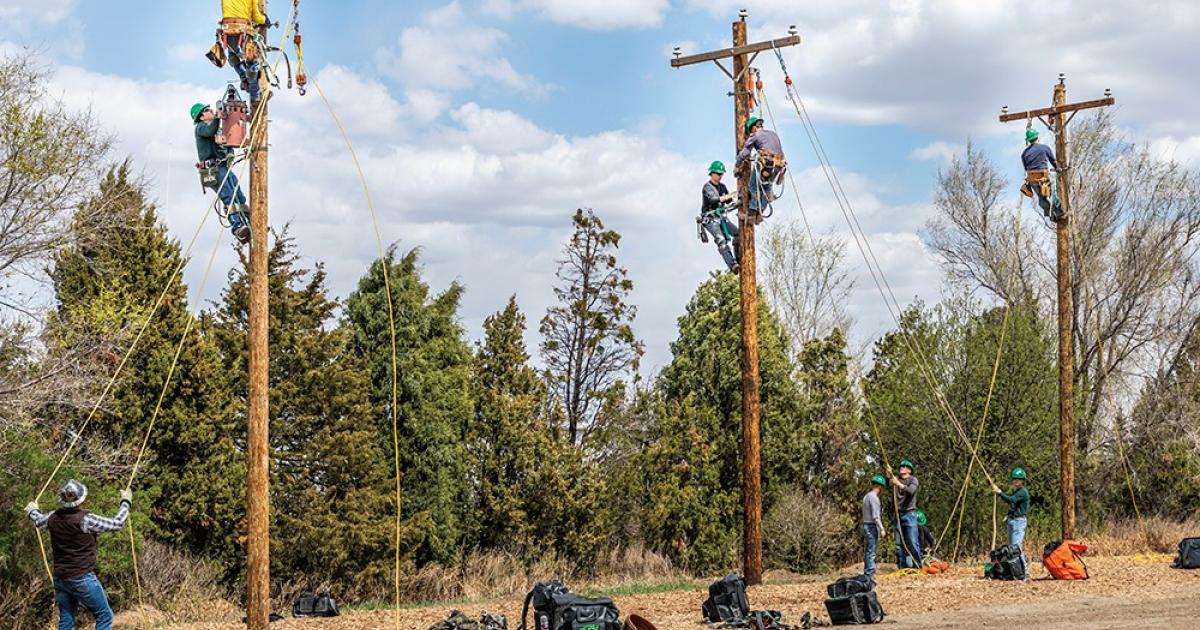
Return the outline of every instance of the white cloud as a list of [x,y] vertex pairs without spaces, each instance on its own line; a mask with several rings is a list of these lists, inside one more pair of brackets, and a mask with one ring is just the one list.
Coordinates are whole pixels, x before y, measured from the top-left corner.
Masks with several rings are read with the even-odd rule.
[[0,19],[17,28],[23,30],[32,25],[54,24],[62,21],[71,15],[75,5],[75,0],[6,0],[0,6]]
[[669,0],[609,0],[602,2],[595,0],[521,0],[520,7],[535,11],[543,17],[553,22],[595,30],[603,30],[623,28],[647,28],[660,26],[669,7]]
[[424,14],[419,25],[402,29],[397,46],[377,51],[375,62],[380,72],[412,89],[423,89],[448,92],[460,91],[477,85],[490,83],[503,88],[523,91],[532,96],[543,96],[549,88],[531,76],[518,72],[500,52],[508,42],[508,35],[497,29],[472,25],[466,19],[457,1]]
[[[1071,0],[1054,3],[1024,1],[965,2],[958,0],[849,0],[821,3],[797,3],[792,0],[747,0],[752,40],[776,37],[796,23],[804,43],[784,53],[799,89],[819,118],[855,124],[899,124],[954,137],[999,135],[1012,132],[996,120],[1001,106],[1008,104],[1015,110],[1048,105],[1057,73],[1066,72],[1072,101],[1099,97],[1107,87],[1114,90],[1122,119],[1138,122],[1154,134],[1200,135],[1200,118],[1186,114],[1186,129],[1168,129],[1178,117],[1162,117],[1161,102],[1189,102],[1200,97],[1200,88],[1177,64],[1195,56],[1192,43],[1200,29],[1200,4],[1184,0],[1148,3],[1137,0]],[[734,20],[733,9],[726,5],[690,0],[687,7]],[[779,68],[772,57],[758,57],[769,86],[781,89]]]
[[957,155],[964,151],[964,146],[941,141],[934,142],[917,148],[910,153],[910,158],[922,161],[937,161],[943,163],[949,163]]
[[1177,138],[1173,136],[1168,136],[1156,139],[1149,144],[1153,153],[1163,159],[1176,161],[1194,168],[1200,167],[1200,135],[1183,138]]

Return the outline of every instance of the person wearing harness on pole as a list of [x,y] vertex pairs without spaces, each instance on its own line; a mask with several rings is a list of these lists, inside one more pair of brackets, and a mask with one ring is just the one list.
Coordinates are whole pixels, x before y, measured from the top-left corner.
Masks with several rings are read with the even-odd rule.
[[772,190],[774,183],[781,180],[786,166],[779,137],[775,132],[764,128],[762,119],[752,115],[745,124],[746,138],[744,145],[736,156],[736,166],[741,169],[744,163],[753,158],[750,182],[749,208],[760,213],[773,201]]
[[240,80],[242,89],[248,93],[251,101],[256,101],[260,96],[259,75],[259,60],[263,52],[255,42],[255,37],[258,27],[270,23],[260,0],[222,0],[222,18],[217,34],[218,43],[223,47],[227,60],[236,72]]
[[114,618],[105,592],[95,573],[97,562],[97,533],[120,531],[127,519],[132,502],[132,492],[128,488],[121,490],[119,510],[113,518],[106,518],[80,508],[87,497],[87,487],[72,478],[66,482],[58,492],[60,507],[49,514],[42,514],[35,500],[25,507],[27,516],[36,528],[49,530],[53,557],[53,583],[59,615],[58,630],[72,630],[76,624],[78,608],[81,604],[93,613],[96,630],[110,630]]
[[232,151],[218,143],[216,139],[220,131],[220,122],[212,108],[200,103],[193,105],[190,111],[193,121],[198,160],[197,166],[201,172],[201,178],[205,187],[215,191],[223,204],[234,236],[243,244],[250,240],[250,231],[247,224],[248,210],[245,197],[231,168]]
[[[1012,485],[1014,490],[1011,495],[1004,494],[1000,488],[993,483],[992,492],[1009,505],[1006,521],[1009,544],[1020,546],[1023,562],[1025,558],[1023,543],[1028,523],[1027,519],[1030,503],[1030,494],[1024,486],[1028,476],[1022,467],[1015,467],[1011,474]],[[1028,581],[1028,572],[1025,579]]]
[[704,185],[702,191],[702,205],[698,221],[702,229],[700,236],[702,241],[706,241],[704,232],[711,234],[722,257],[730,270],[735,273],[739,272],[740,249],[738,242],[739,229],[737,225],[729,220],[726,214],[736,202],[733,195],[721,181],[726,169],[721,161],[713,161],[709,168],[709,179]]
[[1036,129],[1028,128],[1025,138],[1028,145],[1022,153],[1022,160],[1026,175],[1026,180],[1021,189],[1023,195],[1030,197],[1035,197],[1044,214],[1056,222],[1061,218],[1062,210],[1051,193],[1050,168],[1057,169],[1057,163],[1052,149],[1039,142],[1039,133]]
[[864,496],[862,502],[862,523],[864,542],[864,575],[873,578],[876,572],[876,553],[879,541],[884,535],[880,497],[882,490],[887,484],[887,480],[881,475],[876,475],[871,479],[872,487]]
[[886,471],[896,491],[896,508],[898,519],[895,529],[898,568],[921,568],[921,550],[917,520],[917,495],[919,487],[918,480],[913,475],[914,465],[909,459],[903,459],[899,465],[899,476],[894,475],[889,464]]

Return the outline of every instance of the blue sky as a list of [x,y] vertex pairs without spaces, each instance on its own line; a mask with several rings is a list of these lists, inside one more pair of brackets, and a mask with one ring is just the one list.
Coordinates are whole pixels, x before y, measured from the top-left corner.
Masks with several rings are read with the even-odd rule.
[[[306,61],[345,120],[368,171],[389,241],[422,248],[426,277],[436,289],[456,280],[466,285],[462,325],[476,338],[483,318],[515,292],[533,327],[552,298],[553,268],[574,208],[589,205],[624,235],[621,257],[637,287],[638,332],[647,343],[647,366],[666,362],[675,322],[694,287],[721,264],[713,247],[695,241],[693,217],[708,161],[733,158],[728,80],[712,65],[673,70],[667,63],[673,45],[692,51],[726,46],[737,7],[691,0],[506,0],[300,2]],[[1112,87],[1120,126],[1163,153],[1194,164],[1200,161],[1200,115],[1187,106],[1163,112],[1161,104],[1199,96],[1188,68],[1199,59],[1200,11],[1193,2],[1067,1],[1052,5],[1026,1],[854,0],[815,2],[748,0],[751,39],[781,36],[795,23],[805,43],[786,52],[788,65],[901,302],[917,296],[934,301],[950,291],[921,238],[938,169],[971,138],[1017,177],[1020,125],[1000,126],[994,118],[1004,103],[1016,109],[1046,105],[1056,73],[1067,72],[1072,98],[1092,98]],[[170,229],[186,241],[209,201],[195,183],[186,108],[195,100],[214,101],[232,72],[213,68],[203,57],[218,16],[218,1],[7,0],[0,10],[0,51],[28,45],[40,50],[55,74],[50,89],[72,106],[91,107],[122,140],[115,157],[129,154],[150,180]],[[375,253],[372,232],[349,158],[316,96],[287,93],[272,100],[272,212],[276,225],[288,220],[304,254],[327,264],[334,292],[344,296]],[[847,233],[798,123],[789,112],[776,62],[766,54],[758,60],[810,218],[819,232]],[[864,346],[891,324],[852,246],[848,258],[859,283],[851,298],[855,344]],[[193,252],[194,262],[206,258],[217,234],[211,225]],[[798,219],[795,203],[783,203],[774,220]],[[217,262],[227,270],[236,258],[226,243]],[[284,20],[289,2],[275,0],[268,12]],[[199,261],[186,277],[199,300]],[[1059,16],[1071,21],[1058,33],[1048,27]],[[212,281],[202,296],[212,300],[221,288]]]

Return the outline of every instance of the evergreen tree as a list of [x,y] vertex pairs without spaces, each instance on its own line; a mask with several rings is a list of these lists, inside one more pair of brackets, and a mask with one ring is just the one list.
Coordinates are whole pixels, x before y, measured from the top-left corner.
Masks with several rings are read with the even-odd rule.
[[550,439],[545,430],[545,386],[535,370],[529,366],[524,342],[525,320],[513,295],[504,309],[484,320],[484,341],[477,350],[472,383],[475,403],[475,410],[469,442],[472,478],[476,479],[475,499],[472,523],[474,544],[483,549],[503,549],[517,553],[533,549],[535,542],[531,536],[534,526],[527,513],[529,503],[542,489],[532,484],[541,467],[553,464],[544,459],[550,450]]
[[[402,514],[410,523],[406,530],[415,563],[450,561],[464,537],[463,513],[469,502],[465,440],[472,413],[470,390],[471,350],[456,319],[463,288],[456,283],[432,298],[428,287],[420,278],[417,249],[397,259],[393,248],[382,261],[375,261],[346,301],[345,322],[351,333],[351,350],[365,360],[370,378],[370,403],[376,415],[379,440],[391,462],[393,417],[398,430],[400,469],[403,493]],[[387,265],[396,320],[396,340],[398,356],[398,387],[396,408],[392,410],[392,359],[383,263]]]
[[[335,583],[349,593],[366,593],[390,578],[392,540],[390,516],[394,511],[386,458],[379,442],[369,395],[370,385],[364,358],[351,351],[349,330],[331,326],[338,303],[327,296],[326,275],[320,263],[312,271],[300,267],[294,244],[284,231],[269,252],[269,389],[271,452],[273,574],[282,580]],[[248,392],[247,371],[248,277],[239,269],[224,292],[221,306],[210,322],[229,365],[236,366],[236,389],[242,397]],[[239,431],[239,440],[245,442],[245,431]]]
[[565,412],[567,435],[572,444],[582,444],[597,426],[596,419],[602,409],[624,399],[625,379],[636,371],[645,346],[633,336],[632,322],[636,315],[636,307],[626,302],[633,287],[626,270],[618,265],[614,251],[619,247],[620,233],[606,228],[598,216],[590,210],[577,210],[573,218],[574,231],[559,261],[557,276],[561,283],[554,291],[559,304],[549,308],[539,327],[543,338],[541,353],[546,364],[552,396]]
[[[187,308],[187,289],[174,273],[184,260],[178,242],[169,238],[152,205],[146,201],[142,186],[130,177],[128,162],[110,169],[97,192],[74,217],[72,245],[58,253],[51,273],[58,304],[47,325],[51,348],[65,349],[85,338],[105,339],[96,355],[104,377],[111,374],[147,318],[152,320],[84,439],[82,458],[95,462],[117,445],[125,445],[119,463],[131,465],[148,426],[176,349],[192,316]],[[157,527],[154,535],[198,553],[234,561],[234,523],[244,500],[240,472],[244,463],[233,444],[233,413],[229,374],[212,342],[193,326],[166,394],[137,483],[137,510],[149,510]],[[90,406],[82,410],[55,409],[58,414],[74,413],[78,424]],[[127,479],[111,478],[102,481],[123,486]],[[163,303],[156,311],[154,305],[165,288]]]

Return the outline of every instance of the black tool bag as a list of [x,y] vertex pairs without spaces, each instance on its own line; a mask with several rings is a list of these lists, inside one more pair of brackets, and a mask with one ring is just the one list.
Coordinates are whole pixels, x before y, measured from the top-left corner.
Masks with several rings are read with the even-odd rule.
[[730,574],[714,582],[709,588],[709,597],[702,603],[702,612],[706,621],[713,622],[740,622],[746,619],[750,612],[745,581],[742,576],[735,574]]
[[315,593],[309,592],[301,592],[293,603],[293,617],[334,617],[340,614],[334,600],[328,592]]
[[851,595],[873,591],[875,584],[871,577],[864,575],[848,577],[840,578],[832,584],[827,585],[827,593],[829,598],[836,598],[847,597]]
[[833,625],[856,625],[880,623],[884,619],[885,614],[874,591],[870,591],[851,595],[846,597],[829,598],[825,602],[827,612]]
[[1184,538],[1179,544],[1179,552],[1177,557],[1173,564],[1174,568],[1189,569],[1200,569],[1200,538]]
[[620,630],[619,610],[609,597],[587,598],[571,593],[561,582],[537,583],[527,596],[523,606],[520,630],[527,630],[528,611],[532,605],[534,612],[534,630]]
[[1026,576],[1026,567],[1021,552],[1021,548],[1016,545],[1004,545],[991,551],[990,557],[991,561],[985,568],[985,576],[999,580],[1024,580]]

